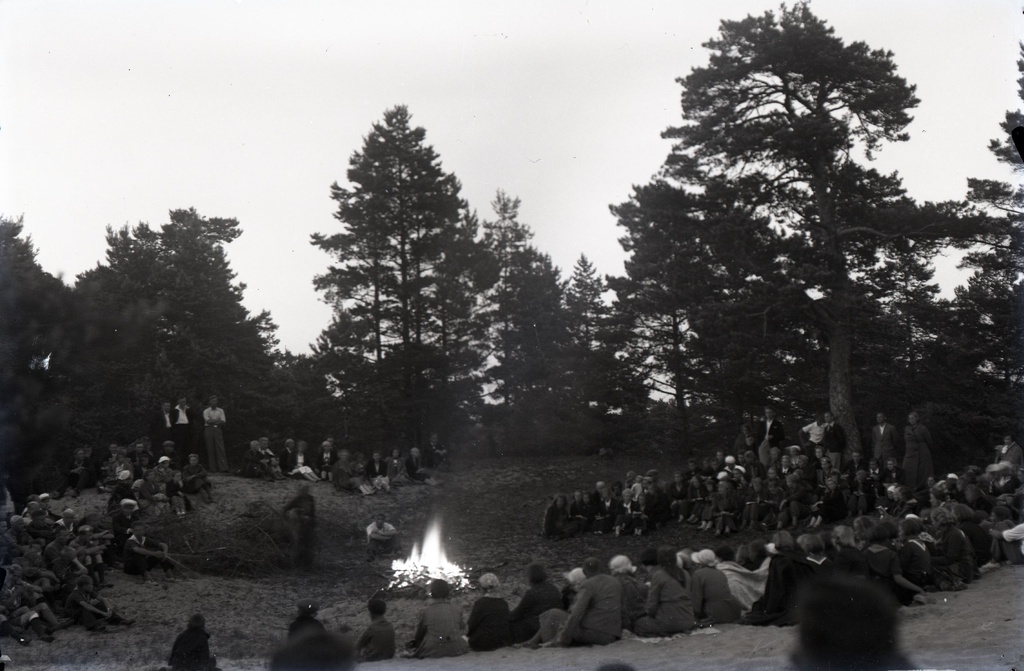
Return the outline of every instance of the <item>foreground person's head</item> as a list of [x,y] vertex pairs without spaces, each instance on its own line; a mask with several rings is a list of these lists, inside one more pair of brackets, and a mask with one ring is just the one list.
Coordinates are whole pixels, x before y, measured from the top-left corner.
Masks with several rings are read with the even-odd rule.
[[829,669],[829,671],[914,668],[899,652],[897,632],[897,603],[891,594],[866,581],[847,576],[834,576],[812,581],[802,590],[798,601],[799,625],[798,646],[792,657],[793,664],[802,671]]
[[271,659],[269,667],[271,671],[348,671],[355,668],[355,654],[351,642],[345,638],[325,632],[318,632],[301,637],[278,650]]

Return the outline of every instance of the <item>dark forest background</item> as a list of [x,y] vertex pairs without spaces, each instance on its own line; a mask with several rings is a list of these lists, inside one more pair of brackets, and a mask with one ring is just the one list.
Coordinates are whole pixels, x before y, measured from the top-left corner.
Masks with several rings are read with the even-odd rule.
[[[684,457],[730,449],[742,423],[756,417],[767,402],[776,406],[791,435],[817,412],[831,408],[853,442],[862,441],[879,410],[901,427],[907,411],[918,409],[936,438],[938,470],[989,457],[1003,434],[1019,432],[1022,414],[1022,191],[1019,185],[971,179],[962,200],[921,204],[905,194],[898,175],[877,173],[870,159],[888,143],[904,142],[917,100],[914,86],[899,76],[893,53],[846,41],[802,4],[723,24],[706,44],[711,62],[681,78],[681,118],[662,134],[673,145],[661,169],[626,202],[612,205],[628,258],[623,276],[605,277],[583,256],[565,273],[535,244],[514,196],[500,191],[483,215],[469,205],[405,106],[386,110],[351,157],[345,181],[330,186],[337,223],[310,240],[334,259],[314,280],[334,314],[307,355],[280,351],[270,313],[249,314],[226,250],[244,230],[237,220],[172,209],[166,223],[107,229],[107,257],[68,285],[41,269],[21,218],[0,220],[0,458],[3,472],[24,483],[77,446],[128,442],[144,434],[161,401],[187,396],[197,409],[213,393],[227,410],[229,450],[238,455],[252,437],[334,439],[361,449],[422,444],[434,431],[464,459],[472,456],[666,450]],[[950,299],[942,297],[934,279],[934,259],[950,250],[961,252],[966,278]],[[1024,120],[1015,110],[993,121],[992,159],[1022,170],[1008,133]]]

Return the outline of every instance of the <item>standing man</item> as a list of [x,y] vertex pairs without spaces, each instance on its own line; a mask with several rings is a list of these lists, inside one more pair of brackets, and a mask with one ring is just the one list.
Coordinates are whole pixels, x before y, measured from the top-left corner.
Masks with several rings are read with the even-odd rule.
[[897,445],[897,434],[896,427],[888,423],[884,413],[879,412],[876,416],[876,424],[872,429],[872,440],[873,458],[877,460],[879,464],[883,464],[890,458],[894,459]]
[[904,431],[905,454],[903,464],[905,484],[914,491],[925,486],[928,478],[933,476],[932,453],[933,442],[929,430],[920,421],[919,414],[915,411],[908,415],[908,424]]
[[814,448],[823,444],[826,427],[825,413],[816,413],[814,421],[801,428],[797,435],[801,446],[806,454],[814,454]]
[[167,401],[161,403],[159,411],[154,414],[150,422],[149,433],[151,444],[155,446],[161,445],[168,440],[173,440],[172,432],[171,403]]
[[842,427],[835,422],[833,414],[827,410],[824,414],[824,429],[821,443],[829,457],[832,464],[837,471],[841,470],[846,444],[846,437]]
[[218,396],[211,396],[208,401],[209,405],[203,412],[205,442],[207,449],[211,473],[229,472],[229,467],[224,446],[223,427],[226,422],[226,417],[223,409],[218,406]]
[[194,426],[196,418],[185,397],[180,397],[176,406],[170,410],[171,427],[171,437],[181,454],[189,454],[195,450],[194,439],[196,431]]
[[994,464],[1005,461],[1010,463],[1013,467],[1015,476],[1024,464],[1024,453],[1019,445],[1014,440],[1012,435],[1008,434],[1003,437],[1003,444],[996,446],[996,454]]
[[757,427],[756,441],[758,445],[758,458],[767,468],[771,462],[770,451],[771,447],[781,448],[785,438],[785,430],[780,420],[776,418],[774,409],[767,405],[764,409],[764,420],[759,423]]

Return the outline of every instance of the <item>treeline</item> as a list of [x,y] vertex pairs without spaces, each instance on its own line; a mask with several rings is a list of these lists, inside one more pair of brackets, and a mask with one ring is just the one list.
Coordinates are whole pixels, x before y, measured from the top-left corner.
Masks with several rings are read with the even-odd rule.
[[[330,187],[338,225],[311,240],[334,260],[314,282],[335,313],[307,355],[280,352],[270,314],[248,314],[224,248],[242,233],[239,222],[176,209],[165,224],[108,229],[106,259],[67,286],[41,269],[21,220],[0,221],[0,452],[5,472],[31,477],[60,451],[81,444],[121,443],[143,434],[160,401],[186,395],[195,405],[215,392],[228,412],[233,450],[255,435],[335,438],[361,449],[422,444],[432,432],[467,454],[559,453],[661,446],[687,455],[730,446],[741,423],[773,403],[792,429],[829,406],[855,442],[880,410],[896,419],[917,408],[940,442],[939,466],[987,453],[1002,434],[1019,430],[1022,398],[1022,190],[1008,184],[971,179],[965,201],[918,204],[903,191],[898,175],[877,173],[869,159],[887,143],[905,141],[916,90],[898,75],[891,53],[843,41],[803,4],[739,21],[726,21],[707,44],[711,61],[682,78],[682,123],[663,134],[675,142],[660,172],[613,208],[628,257],[624,276],[605,277],[582,255],[568,279],[534,243],[516,198],[499,191],[485,217],[471,208],[404,106],[388,109],[351,158],[345,183]],[[942,298],[934,281],[935,258],[960,249],[968,276],[952,298]],[[1021,169],[1007,137],[1021,116],[1014,111],[1001,124],[1007,139],[991,143],[997,159]]]

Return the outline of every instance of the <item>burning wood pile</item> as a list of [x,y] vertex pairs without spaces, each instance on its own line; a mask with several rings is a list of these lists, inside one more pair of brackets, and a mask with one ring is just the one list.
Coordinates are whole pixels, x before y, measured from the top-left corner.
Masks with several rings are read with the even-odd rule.
[[392,592],[407,592],[425,593],[432,579],[442,579],[448,582],[453,592],[469,588],[470,584],[466,570],[448,560],[443,548],[440,522],[435,520],[429,527],[425,536],[421,550],[419,544],[414,546],[408,558],[395,560],[392,565],[393,576],[388,588]]

